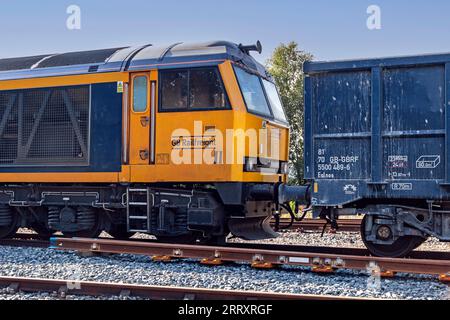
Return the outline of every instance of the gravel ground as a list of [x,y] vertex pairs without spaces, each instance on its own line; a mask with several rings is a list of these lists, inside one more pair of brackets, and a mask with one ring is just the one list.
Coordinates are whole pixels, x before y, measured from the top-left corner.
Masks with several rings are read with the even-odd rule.
[[[379,298],[392,299],[449,299],[448,287],[428,276],[399,275],[396,279],[381,279],[379,287],[369,288],[368,283],[369,278],[365,272],[342,270],[330,275],[321,275],[315,274],[302,267],[285,267],[274,270],[263,271],[253,269],[247,265],[238,264],[218,267],[203,266],[193,261],[166,263],[151,262],[148,257],[128,255],[117,255],[105,257],[82,257],[72,252],[60,252],[49,249],[2,247],[0,254],[0,276],[33,277],[57,279],[96,281],[153,285],[197,287],[236,290],[249,290],[278,292]],[[0,299],[57,299],[50,294],[40,295],[10,294],[0,291]],[[73,299],[89,299],[89,297],[78,297],[74,296]]]

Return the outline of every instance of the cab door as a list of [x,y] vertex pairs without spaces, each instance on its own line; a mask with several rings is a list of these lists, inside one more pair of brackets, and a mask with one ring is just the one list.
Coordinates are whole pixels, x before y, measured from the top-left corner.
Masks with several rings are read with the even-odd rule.
[[[131,75],[130,104],[129,102],[130,110],[129,112],[130,116],[129,161],[131,165],[148,165],[154,163],[154,136],[156,101],[155,102],[156,91],[156,76],[149,72],[137,73]],[[152,75],[155,79],[152,81]]]

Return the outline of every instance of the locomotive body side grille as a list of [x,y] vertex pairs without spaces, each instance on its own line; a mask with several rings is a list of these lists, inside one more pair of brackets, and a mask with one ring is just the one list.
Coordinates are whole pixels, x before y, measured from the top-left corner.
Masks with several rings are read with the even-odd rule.
[[89,138],[90,116],[90,86],[78,86],[74,87],[61,87],[7,91],[0,92],[0,166],[37,166],[42,165],[49,166],[73,164],[82,165],[89,165]]

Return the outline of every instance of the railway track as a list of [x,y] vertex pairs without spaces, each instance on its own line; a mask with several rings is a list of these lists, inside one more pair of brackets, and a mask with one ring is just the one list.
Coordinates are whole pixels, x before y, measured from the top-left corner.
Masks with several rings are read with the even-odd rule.
[[230,262],[247,262],[255,268],[266,269],[275,268],[282,265],[297,265],[310,267],[313,272],[322,273],[331,273],[340,269],[368,270],[383,277],[392,277],[399,272],[403,273],[424,274],[434,275],[444,282],[450,283],[450,252],[426,251],[414,251],[408,258],[400,259],[371,257],[366,249],[304,246],[242,243],[228,243],[222,247],[173,244],[167,244],[138,239],[127,241],[121,241],[110,239],[53,238],[49,241],[38,239],[29,234],[18,234],[15,239],[0,240],[0,245],[10,246],[51,248],[59,250],[73,250],[85,254],[98,254],[107,253],[120,254],[124,253],[150,256],[156,261],[170,261],[178,259],[196,259],[206,265],[220,265]]
[[191,288],[187,287],[154,286],[130,284],[98,282],[33,278],[0,277],[0,287],[8,288],[8,292],[12,293],[19,292],[57,292],[60,298],[64,298],[69,294],[77,295],[100,296],[133,296],[157,300],[373,300],[368,299],[337,296],[309,295],[267,292],[243,291]]
[[[294,251],[312,253],[314,253],[348,255],[369,256],[370,254],[366,249],[358,248],[334,247],[316,246],[294,245],[267,244],[245,243],[236,243],[230,242],[226,244],[229,247],[264,250],[285,251]],[[18,233],[14,238],[8,239],[0,239],[0,245],[6,246],[27,247],[35,247],[46,248],[50,246],[50,241],[38,238],[34,234],[22,233]],[[450,260],[450,252],[430,251],[413,251],[409,257],[415,259]],[[147,239],[130,239],[129,241],[135,243],[153,243],[158,244],[158,241]],[[110,238],[99,238],[99,240],[114,240]]]
[[252,267],[260,269],[269,269],[281,266],[299,266],[310,267],[313,272],[322,273],[331,273],[340,269],[364,270],[383,277],[392,277],[397,273],[424,274],[433,275],[444,282],[450,282],[450,252],[416,252],[412,258],[401,259],[397,258],[383,258],[368,256],[366,250],[352,249],[338,249],[333,252],[326,250],[316,253],[313,247],[304,247],[273,245],[231,244],[223,247],[158,243],[134,241],[122,241],[106,239],[58,238],[52,238],[50,242],[52,249],[76,251],[83,253],[132,254],[150,256],[156,261],[166,262],[181,259],[195,259],[206,265],[216,266],[231,262],[242,262],[249,263]]

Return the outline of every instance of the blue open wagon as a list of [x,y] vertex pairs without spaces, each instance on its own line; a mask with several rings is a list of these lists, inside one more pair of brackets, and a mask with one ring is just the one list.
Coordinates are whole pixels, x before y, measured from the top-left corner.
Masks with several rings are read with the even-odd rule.
[[372,253],[385,256],[401,256],[407,254],[431,235],[443,241],[450,241],[450,54],[334,62],[313,62],[305,64],[305,176],[312,184],[311,198],[315,215],[328,218],[333,222],[341,215],[365,214],[362,230],[363,239]]

